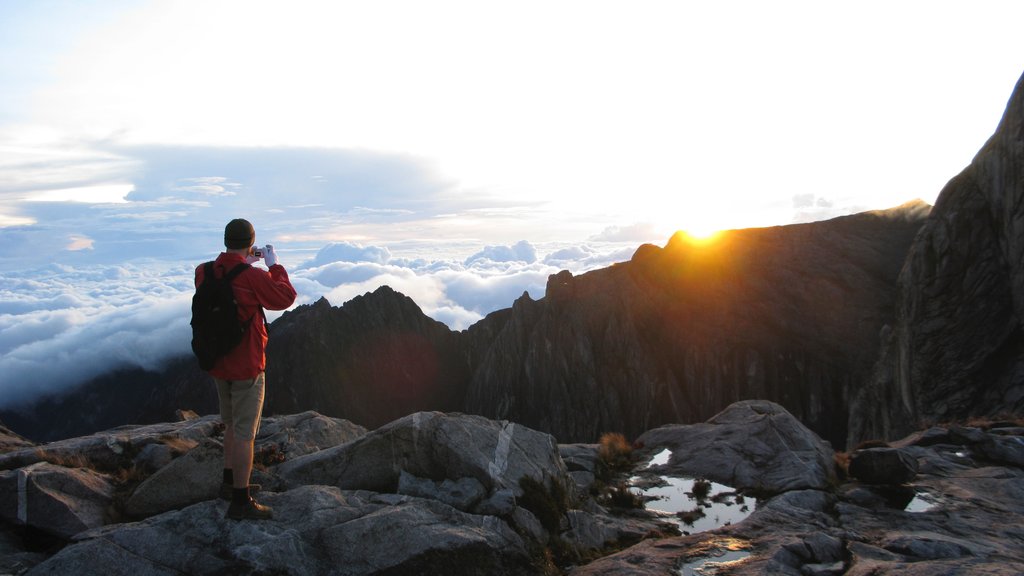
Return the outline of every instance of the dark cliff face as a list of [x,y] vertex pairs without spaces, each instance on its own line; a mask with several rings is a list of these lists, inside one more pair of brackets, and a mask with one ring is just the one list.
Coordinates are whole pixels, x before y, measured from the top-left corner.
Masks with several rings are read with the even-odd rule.
[[469,370],[461,352],[460,333],[452,332],[443,324],[427,317],[411,299],[384,286],[371,293],[353,299],[340,308],[332,307],[323,299],[312,305],[299,307],[273,323],[268,347],[266,411],[283,414],[312,410],[334,416],[341,416],[368,427],[376,427],[418,410],[459,410]]
[[967,168],[946,185],[911,249],[899,280],[898,322],[878,364],[873,382],[858,396],[851,410],[851,440],[902,436],[917,427],[936,422],[1024,411],[1024,335],[1021,323],[1024,318],[1024,77],[1019,81],[996,131]]
[[731,231],[708,244],[691,243],[683,234],[673,237],[664,249],[643,245],[630,262],[575,277],[565,271],[550,278],[545,299],[535,302],[524,296],[509,311],[487,318],[469,329],[467,338],[476,349],[465,410],[495,418],[505,418],[553,433],[561,441],[592,440],[607,430],[636,434],[663,423],[702,421],[736,400],[761,397],[781,403],[821,435],[837,443],[845,442],[847,398],[867,376],[879,347],[879,332],[892,320],[896,279],[908,248],[929,207],[919,202],[886,212],[867,213],[813,224]]

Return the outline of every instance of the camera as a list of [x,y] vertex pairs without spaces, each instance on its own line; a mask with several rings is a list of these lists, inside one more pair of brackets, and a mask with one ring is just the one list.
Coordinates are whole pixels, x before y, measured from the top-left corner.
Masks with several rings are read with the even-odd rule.
[[261,247],[253,247],[252,250],[252,254],[257,258],[264,258],[265,252],[265,248]]

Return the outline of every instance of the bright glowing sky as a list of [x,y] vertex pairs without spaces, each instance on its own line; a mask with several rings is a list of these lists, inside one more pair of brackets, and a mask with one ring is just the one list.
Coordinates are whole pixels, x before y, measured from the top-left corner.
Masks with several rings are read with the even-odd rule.
[[[34,370],[75,371],[51,359],[84,340],[101,343],[109,362],[151,364],[188,330],[176,315],[186,309],[191,265],[216,253],[224,222],[239,215],[255,222],[260,242],[273,241],[295,274],[303,303],[328,293],[333,304],[385,282],[405,290],[433,316],[461,328],[527,290],[540,298],[547,273],[563,268],[579,271],[622,259],[641,242],[665,243],[671,232],[784,224],[894,206],[918,197],[932,203],[944,183],[966,166],[994,129],[1024,64],[1019,31],[1024,4],[1016,1],[941,2],[687,2],[681,1],[349,2],[0,0],[0,370],[26,379]],[[158,293],[176,327],[144,349],[135,349],[148,320],[128,321]]]

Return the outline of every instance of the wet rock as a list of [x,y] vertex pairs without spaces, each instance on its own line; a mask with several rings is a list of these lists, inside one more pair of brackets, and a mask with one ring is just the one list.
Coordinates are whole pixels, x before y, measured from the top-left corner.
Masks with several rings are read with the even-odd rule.
[[42,462],[15,470],[0,472],[0,517],[11,524],[31,527],[61,538],[69,538],[86,529],[103,526],[105,518],[105,513],[114,493],[112,483],[108,477],[89,469],[64,467]]
[[904,484],[911,481],[918,475],[918,465],[916,459],[900,449],[892,448],[869,448],[855,451],[850,457],[849,474],[863,482],[871,484],[886,484],[895,485]]
[[671,448],[672,454],[669,463],[660,470],[682,476],[702,477],[740,489],[753,489],[773,493],[805,488],[825,488],[834,476],[833,452],[829,445],[805,427],[783,408],[772,402],[760,400],[736,402],[703,424],[665,426],[643,434],[637,439],[646,449]]

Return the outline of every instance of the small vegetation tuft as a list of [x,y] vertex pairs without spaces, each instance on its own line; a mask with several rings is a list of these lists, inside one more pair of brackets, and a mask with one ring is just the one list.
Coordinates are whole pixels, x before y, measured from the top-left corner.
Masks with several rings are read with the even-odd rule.
[[851,458],[849,453],[840,451],[833,454],[833,459],[835,467],[835,472],[836,476],[840,481],[849,478],[849,467]]
[[547,489],[543,483],[525,475],[520,479],[519,484],[523,494],[518,503],[533,514],[550,534],[559,534],[561,527],[561,520],[568,509],[568,499],[564,488],[559,482],[551,480],[551,490]]
[[622,469],[630,467],[633,462],[633,447],[621,433],[605,433],[600,438],[598,455],[602,462],[610,469]]
[[699,506],[691,510],[678,512],[677,515],[686,525],[691,526],[698,520],[702,518],[706,515],[703,509]]
[[184,454],[197,446],[198,442],[193,439],[183,438],[178,436],[168,435],[160,437],[160,441],[169,448],[172,454],[176,457]]
[[697,500],[703,500],[707,498],[710,493],[711,487],[711,482],[703,478],[699,478],[693,481],[691,492]]
[[64,452],[55,452],[46,450],[42,448],[36,448],[35,453],[40,459],[51,464],[67,468],[93,468],[92,464],[89,459],[83,455]]
[[866,440],[859,443],[854,449],[854,451],[858,450],[874,448],[887,448],[891,446],[888,443],[882,440]]
[[605,486],[597,499],[603,505],[617,509],[642,509],[644,506],[644,501],[642,496],[630,488],[625,481],[620,481],[612,485]]
[[279,448],[276,444],[266,444],[254,452],[254,468],[261,471],[266,471],[267,468],[281,463],[285,461],[286,455]]

